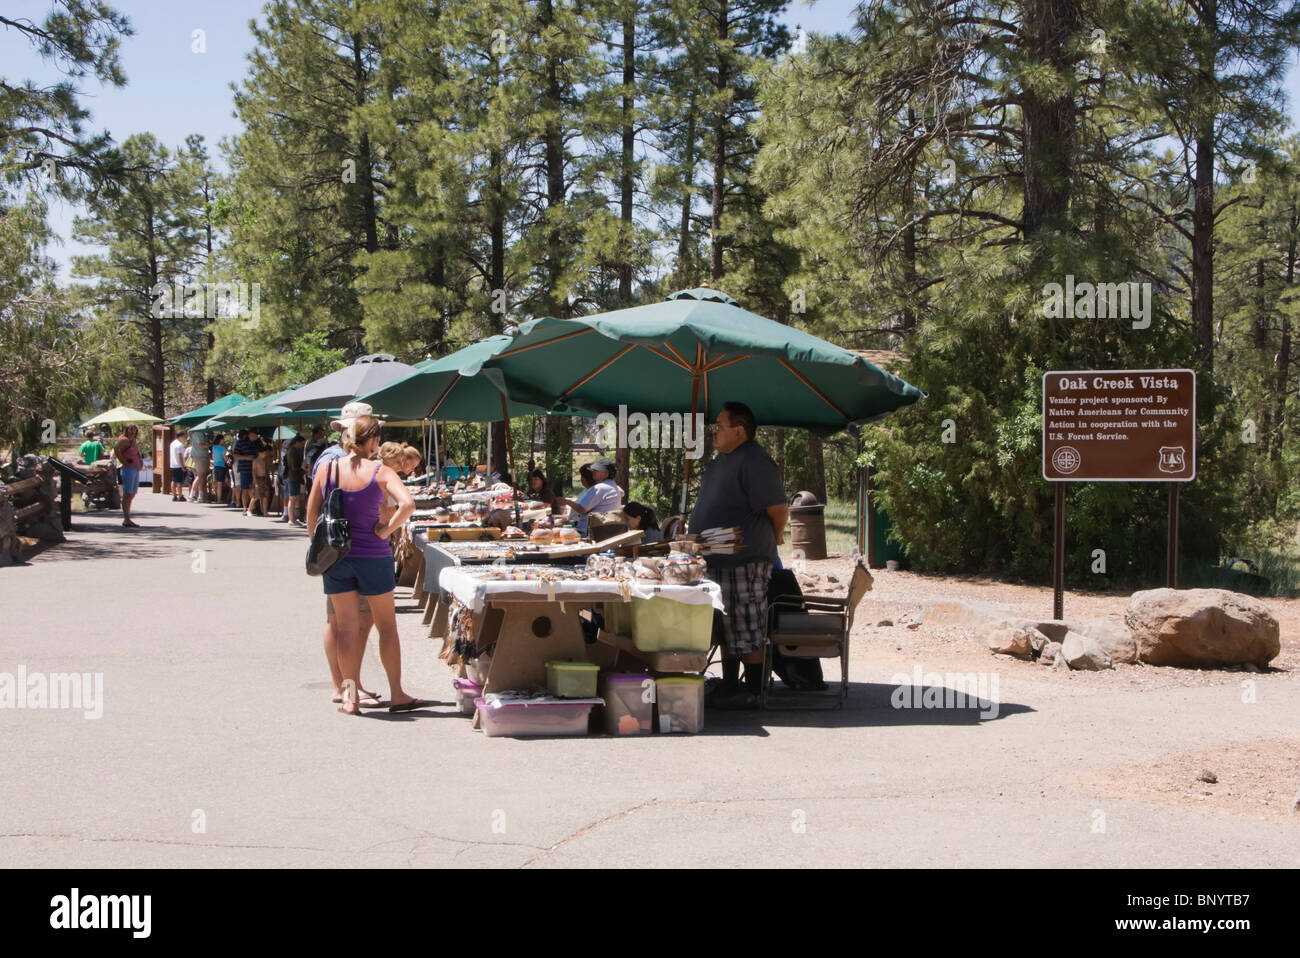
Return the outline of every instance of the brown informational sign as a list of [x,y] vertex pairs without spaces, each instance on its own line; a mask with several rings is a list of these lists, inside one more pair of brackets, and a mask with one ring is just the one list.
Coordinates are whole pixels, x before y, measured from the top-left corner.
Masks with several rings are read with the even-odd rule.
[[1194,480],[1196,467],[1196,426],[1195,373],[1190,370],[1053,371],[1043,374],[1043,478],[1050,481],[1145,481],[1178,482]]

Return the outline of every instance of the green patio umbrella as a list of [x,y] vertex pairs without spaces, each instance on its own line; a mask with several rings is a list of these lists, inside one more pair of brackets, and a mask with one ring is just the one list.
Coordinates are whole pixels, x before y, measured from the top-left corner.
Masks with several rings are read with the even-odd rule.
[[247,397],[237,393],[231,393],[190,412],[172,418],[170,422],[179,427],[193,428],[211,418],[219,418],[219,414],[247,401]]
[[461,374],[464,368],[479,369],[482,363],[514,342],[512,337],[499,335],[486,338],[446,356],[417,363],[408,376],[357,398],[371,405],[379,417],[405,420],[426,419],[457,422],[491,422],[529,414],[546,413],[546,407],[511,400],[494,381],[486,377]]
[[[742,401],[751,408],[759,425],[805,428],[826,435],[878,418],[923,397],[918,389],[872,364],[863,357],[800,330],[744,310],[728,295],[706,287],[672,293],[666,301],[567,320],[546,317],[522,323],[510,346],[496,350],[479,365],[462,368],[462,374],[483,373],[516,400],[542,405],[563,404],[597,413],[615,413],[625,406],[630,414],[682,414],[684,427],[697,414],[712,422],[727,401]],[[693,463],[687,457],[682,495],[683,512]]]
[[762,425],[806,428],[825,435],[877,418],[923,397],[919,390],[854,353],[807,333],[749,312],[718,291],[703,288],[675,293],[667,301],[572,319],[541,318],[523,323],[510,346],[494,350],[479,364],[462,367],[461,374],[482,372],[515,400],[546,406],[562,403],[594,412],[617,412],[621,404],[631,412],[700,413],[712,421],[727,400],[746,402]]

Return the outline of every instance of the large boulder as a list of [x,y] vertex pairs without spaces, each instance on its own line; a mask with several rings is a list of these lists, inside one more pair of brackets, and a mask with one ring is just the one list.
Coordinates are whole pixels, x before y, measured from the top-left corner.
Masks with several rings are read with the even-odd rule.
[[1150,664],[1193,667],[1250,664],[1263,667],[1280,653],[1280,633],[1278,621],[1259,600],[1242,594],[1219,589],[1174,590],[1165,588],[1138,592],[1132,596],[1126,621],[1133,634],[1139,659]]
[[1137,662],[1137,649],[1133,634],[1127,625],[1120,621],[1106,618],[1098,618],[1088,622],[1078,630],[1081,634],[1095,640],[1110,657],[1113,663],[1131,664]]
[[987,629],[983,633],[986,643],[994,654],[1005,654],[1026,660],[1033,659],[1033,638],[1030,631],[1022,628],[1008,627],[1009,628]]
[[1098,671],[1113,668],[1111,658],[1095,639],[1073,631],[1068,631],[1063,639],[1058,656],[1064,659],[1071,669],[1076,670]]

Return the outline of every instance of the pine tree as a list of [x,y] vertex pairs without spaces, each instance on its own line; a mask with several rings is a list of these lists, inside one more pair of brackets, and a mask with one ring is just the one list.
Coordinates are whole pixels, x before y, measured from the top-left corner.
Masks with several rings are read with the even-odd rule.
[[75,220],[73,233],[79,241],[104,247],[104,254],[73,258],[75,275],[95,280],[93,299],[101,317],[120,333],[124,355],[123,380],[147,390],[151,414],[162,418],[167,414],[169,390],[184,369],[193,373],[192,355],[204,327],[207,291],[188,289],[178,298],[174,289],[191,279],[203,238],[193,215],[199,185],[183,151],[173,151],[159,144],[151,134],[138,134],[127,139],[120,150],[130,175],[121,188],[104,188],[87,200],[88,216]]

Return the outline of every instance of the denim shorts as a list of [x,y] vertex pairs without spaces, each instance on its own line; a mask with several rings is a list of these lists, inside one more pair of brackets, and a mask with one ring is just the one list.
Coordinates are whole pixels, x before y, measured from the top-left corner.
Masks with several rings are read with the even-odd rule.
[[215,481],[220,484],[225,482],[227,478],[227,466],[215,466],[213,472]]
[[289,480],[285,480],[284,485],[285,495],[292,498],[300,495],[302,491],[300,482]]
[[395,588],[395,575],[392,557],[360,557],[346,556],[322,575],[325,594],[330,595],[356,591],[365,596],[373,596],[392,592]]
[[172,481],[175,483],[181,483],[185,481],[186,477],[186,469],[183,468],[173,467],[171,471],[172,475]]
[[123,494],[137,494],[140,482],[140,467],[122,467],[119,471],[119,480]]

